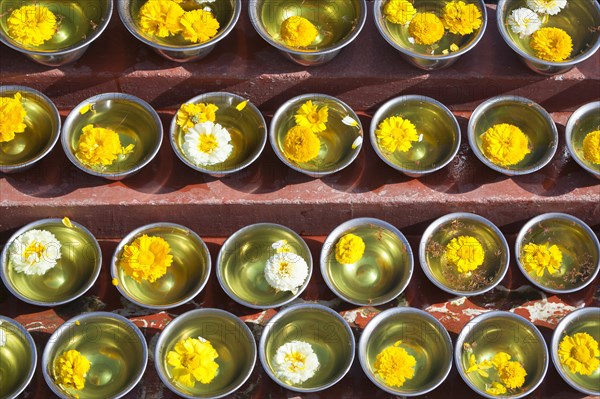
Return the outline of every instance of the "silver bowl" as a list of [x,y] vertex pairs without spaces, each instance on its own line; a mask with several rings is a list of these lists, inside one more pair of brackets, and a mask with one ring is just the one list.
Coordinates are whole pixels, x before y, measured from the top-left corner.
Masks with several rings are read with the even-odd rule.
[[0,374],[2,377],[2,384],[0,387],[0,397],[8,399],[16,399],[26,388],[30,384],[35,372],[37,361],[37,351],[35,343],[29,332],[18,322],[10,318],[0,315],[0,330],[5,340],[4,345],[0,347]]
[[584,105],[579,108],[572,114],[567,123],[565,132],[566,142],[570,153],[574,160],[583,168],[593,176],[600,180],[600,165],[592,164],[585,160],[582,151],[583,140],[588,133],[595,130],[600,130],[600,101],[596,101]]

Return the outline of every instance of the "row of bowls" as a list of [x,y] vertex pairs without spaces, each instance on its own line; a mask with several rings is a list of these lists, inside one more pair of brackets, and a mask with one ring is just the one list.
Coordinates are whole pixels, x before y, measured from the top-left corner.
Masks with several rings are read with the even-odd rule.
[[[158,152],[163,138],[163,127],[157,112],[145,101],[127,94],[105,93],[87,99],[72,110],[62,127],[62,147],[71,162],[85,172],[112,180],[120,180],[133,174],[149,163]],[[290,99],[277,110],[270,124],[269,140],[278,158],[292,169],[318,178],[340,171],[355,160],[362,147],[363,129],[358,116],[348,105],[336,98],[322,94],[306,94]],[[418,177],[440,170],[451,162],[458,152],[461,141],[460,126],[451,111],[438,101],[424,96],[408,95],[391,99],[380,107],[373,117],[370,128],[370,141],[378,156],[391,167],[412,177]],[[468,138],[471,149],[482,162],[492,169],[510,176],[532,173],[542,168],[552,160],[558,147],[558,130],[550,115],[541,106],[523,97],[499,96],[485,101],[475,109],[468,123]],[[216,122],[226,121],[225,127],[242,132],[239,147],[225,162],[210,166],[200,166],[191,162],[182,152],[183,132],[177,125],[175,116],[170,124],[169,138],[173,150],[184,163],[195,170],[217,176],[223,176],[243,169],[256,160],[263,150],[267,139],[266,121],[260,111],[251,102],[239,112],[235,107],[247,99],[227,92],[216,92],[199,95],[187,103],[213,103],[219,107]],[[58,140],[62,125],[58,112],[52,101],[40,92],[24,86],[1,86],[0,91],[1,96],[11,96],[18,92],[22,93],[27,114],[25,133],[19,134],[11,142],[2,144],[0,159],[0,172],[10,173],[25,170],[49,153]],[[327,131],[333,138],[327,141],[324,156],[320,153],[315,163],[300,164],[288,160],[282,149],[285,136],[295,113],[306,100],[312,100],[316,105],[329,107],[330,119]],[[78,139],[84,126],[90,123],[128,133],[128,139],[137,144],[133,154],[123,162],[116,162],[104,170],[91,168],[81,163],[75,155]],[[482,152],[481,136],[492,126],[499,123],[517,124],[529,137],[534,150],[516,165],[504,167],[492,163]],[[566,126],[566,142],[572,157],[587,171],[600,179],[600,166],[589,162],[583,156],[582,143],[586,134],[600,126],[600,101],[585,104],[573,113]],[[381,148],[376,137],[376,131],[380,121],[397,114],[410,119],[425,136],[425,140],[416,144],[420,149],[411,150],[408,156],[388,152]],[[344,125],[342,119],[349,115],[356,123],[355,127]],[[86,112],[92,103],[94,111]]]
[[[458,336],[454,345],[445,327],[429,313],[410,307],[391,308],[380,313],[367,323],[356,348],[354,335],[346,320],[330,308],[315,304],[298,304],[281,309],[267,324],[261,334],[258,351],[262,368],[278,384],[287,389],[303,393],[321,391],[334,385],[346,375],[353,363],[356,349],[363,372],[379,388],[393,395],[418,396],[434,390],[449,376],[453,360],[460,375],[469,387],[485,398],[523,398],[533,391],[542,383],[547,371],[550,357],[562,378],[575,389],[589,395],[600,395],[597,382],[600,369],[588,377],[572,373],[560,361],[558,354],[559,345],[564,336],[585,332],[600,341],[600,308],[589,307],[573,311],[561,320],[554,331],[550,346],[550,355],[542,334],[531,322],[512,312],[488,311],[469,321]],[[148,350],[144,335],[134,323],[124,317],[108,312],[91,312],[76,317],[64,323],[53,333],[44,349],[41,363],[43,375],[48,385],[57,396],[67,399],[75,396],[83,399],[106,397],[121,398],[139,383],[146,369]],[[254,370],[257,354],[256,342],[250,329],[235,315],[219,309],[204,308],[187,312],[174,318],[159,335],[154,352],[154,365],[161,380],[171,391],[184,398],[220,398],[237,390],[246,382]],[[172,368],[166,363],[166,356],[179,340],[200,336],[209,340],[218,352],[219,373],[208,385],[198,384],[190,388],[173,381]],[[1,397],[14,398],[30,383],[36,367],[37,353],[34,341],[25,328],[13,320],[0,315],[1,328],[7,337],[7,345],[0,348],[13,361],[0,364],[0,370],[15,378],[0,389]],[[506,352],[523,365],[528,374],[523,385],[515,394],[491,395],[486,392],[486,382],[473,372],[467,373],[470,355],[475,353],[478,360],[489,359],[497,352]],[[297,340],[308,342],[319,358],[320,367],[315,376],[300,384],[293,385],[278,376],[272,361],[277,348],[286,343]],[[378,353],[399,340],[416,354],[415,376],[401,387],[389,387],[377,374],[375,360]],[[91,360],[92,366],[86,377],[86,384],[83,390],[78,391],[55,384],[53,366],[57,357],[68,350],[77,350]]]
[[[290,1],[250,0],[248,5],[251,22],[261,37],[292,60],[303,65],[318,65],[329,61],[356,38],[365,24],[367,13],[367,0],[340,0],[324,2],[320,0],[294,0]],[[600,47],[600,33],[588,31],[588,27],[600,26],[600,6],[593,0],[579,0],[561,12],[561,16],[570,26],[578,28],[574,51],[578,55],[566,62],[547,62],[534,57],[520,44],[513,39],[507,28],[506,19],[512,10],[524,5],[522,0],[500,0],[497,9],[497,20],[502,37],[530,68],[539,73],[548,74],[562,73],[592,56]],[[215,15],[221,26],[216,36],[204,43],[193,45],[170,44],[147,35],[138,27],[137,12],[145,0],[118,1],[118,9],[122,22],[134,36],[167,58],[181,62],[196,60],[206,56],[235,26],[241,13],[242,0],[221,0],[213,6]],[[444,55],[433,55],[414,52],[406,38],[398,38],[397,26],[387,23],[382,11],[387,0],[375,0],[373,6],[373,12],[376,25],[382,36],[412,64],[420,68],[430,70],[449,66],[478,43],[487,27],[487,11],[483,0],[474,1],[482,14],[483,23],[475,32],[467,36],[459,51]],[[37,62],[54,66],[74,61],[80,57],[92,41],[96,39],[108,25],[113,9],[112,0],[99,0],[97,6],[84,8],[82,12],[97,25],[93,32],[86,32],[79,41],[56,51],[25,48],[7,36],[3,23],[0,31],[0,41],[13,48],[24,53]],[[282,20],[294,15],[305,16],[317,20],[317,24],[329,27],[329,37],[314,49],[293,49],[285,46],[277,38]],[[429,11],[441,9],[446,1],[430,0],[426,2],[420,1],[416,8]],[[10,10],[2,9],[3,15],[8,15]]]

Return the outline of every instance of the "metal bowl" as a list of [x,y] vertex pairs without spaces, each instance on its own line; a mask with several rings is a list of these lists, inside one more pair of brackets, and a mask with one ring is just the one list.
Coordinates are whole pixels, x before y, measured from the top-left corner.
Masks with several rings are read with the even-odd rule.
[[2,376],[2,383],[0,386],[0,397],[8,399],[15,399],[24,391],[31,381],[35,372],[37,360],[37,352],[35,344],[30,334],[21,324],[10,318],[0,315],[0,333],[5,341],[0,347],[0,376]]
[[[92,233],[83,226],[75,222],[71,222],[74,227],[68,227],[63,224],[61,219],[43,219],[31,223],[23,227],[13,234],[2,250],[1,259],[0,277],[10,292],[22,301],[35,305],[53,307],[70,302],[81,296],[92,287],[99,275],[102,263],[102,253],[99,245]],[[33,229],[41,229],[51,231],[61,243],[61,257],[55,266],[42,276],[14,272],[9,259],[9,252],[15,240],[21,235]]]
[[[365,24],[367,11],[365,0],[249,0],[249,13],[252,24],[261,37],[271,45],[277,49],[287,58],[301,65],[308,66],[320,65],[333,59],[340,51],[344,47],[352,42],[358,35]],[[303,49],[289,48],[280,37],[281,23],[291,16],[301,16],[315,24],[319,31],[315,44]]]
[[[156,156],[162,143],[163,133],[162,123],[156,111],[146,102],[132,95],[120,93],[104,93],[90,98],[79,104],[70,112],[63,125],[61,136],[61,143],[68,158],[75,166],[84,172],[111,180],[121,180],[136,173],[146,165]],[[135,144],[134,150],[122,160],[118,159],[110,165],[102,168],[90,167],[81,163],[75,155],[82,128],[89,124],[111,129],[119,133],[122,145]],[[86,112],[91,104],[92,108]]]
[[576,162],[588,172],[598,179],[600,179],[600,164],[593,164],[587,161],[583,154],[583,141],[586,135],[592,131],[596,130],[600,130],[600,100],[586,104],[579,108],[572,114],[567,123],[565,135],[568,148],[571,155]]
[[21,172],[30,168],[49,153],[54,147],[59,138],[61,123],[60,117],[57,109],[53,102],[41,92],[24,86],[0,86],[0,97],[13,97],[18,91],[22,96],[23,106],[27,114],[25,120],[26,128],[23,133],[17,133],[14,139],[9,142],[0,143],[0,172],[7,173]]

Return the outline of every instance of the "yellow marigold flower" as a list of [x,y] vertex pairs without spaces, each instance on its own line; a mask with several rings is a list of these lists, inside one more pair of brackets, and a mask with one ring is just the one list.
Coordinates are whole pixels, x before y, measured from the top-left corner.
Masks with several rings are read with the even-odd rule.
[[472,4],[467,4],[463,1],[451,1],[444,6],[442,20],[445,27],[450,33],[454,34],[465,35],[473,33],[477,29],[481,27],[482,23],[482,14],[476,5]]
[[154,236],[149,236],[144,234],[133,241],[132,245],[125,245],[123,251],[120,261],[120,265],[123,269],[125,273],[139,283],[144,279],[152,283],[166,274],[167,268],[171,266],[174,257],[170,254],[171,248],[167,241],[160,237]]
[[503,383],[506,387],[511,389],[520,388],[524,384],[527,373],[526,371],[520,363],[515,361],[509,361],[504,363],[498,368],[497,372]]
[[76,153],[76,157],[84,164],[90,166],[96,166],[101,165],[106,166],[110,165],[117,159],[119,155],[124,155],[130,153],[134,147],[132,144],[122,148],[118,133],[110,129],[95,127],[90,123],[82,129],[82,133],[79,139]]
[[596,164],[600,164],[600,130],[596,130],[587,134],[583,141],[583,148],[584,158],[589,162]]
[[494,355],[494,356],[492,360],[492,364],[496,369],[500,368],[500,367],[511,359],[511,355],[505,352],[499,352]]
[[558,62],[566,60],[571,54],[573,47],[572,38],[563,29],[552,27],[545,27],[547,28],[542,28],[533,33],[530,42],[530,46],[536,53],[537,57],[543,60],[554,62]]
[[291,47],[305,47],[310,45],[318,36],[318,31],[315,25],[305,18],[298,16],[292,16],[285,20],[281,25],[280,34],[286,44]]
[[185,12],[184,16],[181,18],[180,22],[183,27],[182,36],[187,40],[194,43],[205,43],[216,35],[220,26],[218,21],[211,12],[200,9],[196,9],[191,11]]
[[572,373],[578,373],[582,375],[591,375],[597,370],[600,365],[600,360],[597,358],[600,357],[599,343],[590,335],[586,333],[577,333],[572,336],[566,335],[561,341],[558,352],[561,364],[569,368]]
[[459,273],[467,273],[476,269],[483,264],[485,256],[484,250],[480,242],[475,237],[469,236],[460,236],[457,238],[453,238],[447,245],[445,255],[447,260],[456,266]]
[[415,374],[416,359],[403,348],[399,347],[402,341],[398,341],[394,346],[387,347],[377,355],[374,367],[376,374],[385,381],[385,384],[391,387],[402,387],[407,379],[412,379]]
[[11,13],[6,22],[8,35],[14,40],[26,46],[39,46],[43,44],[54,36],[58,28],[56,16],[47,7],[39,5],[30,5],[18,8]]
[[486,388],[486,392],[492,395],[502,395],[506,393],[507,391],[506,387],[500,383],[493,381],[491,387]]
[[85,383],[85,378],[87,373],[90,369],[91,365],[88,359],[76,350],[70,350],[63,353],[55,360],[54,367],[54,379],[57,384],[62,386],[65,388],[72,388],[78,390],[84,389]]
[[391,116],[382,121],[379,125],[376,131],[376,135],[378,142],[382,149],[392,153],[397,150],[401,152],[407,152],[412,146],[412,142],[418,141],[419,137],[415,125],[410,120],[397,116]]
[[25,120],[26,112],[22,104],[22,96],[19,92],[15,93],[13,98],[7,97],[0,97],[0,142],[8,142],[14,139],[16,133],[21,133],[25,131],[26,127]]
[[417,13],[410,22],[408,31],[417,44],[426,45],[431,45],[441,40],[444,34],[444,26],[441,20],[433,13]]
[[554,274],[560,270],[562,262],[562,253],[556,245],[549,246],[548,243],[540,245],[529,243],[524,246],[521,260],[525,269],[530,273],[534,272],[539,277],[543,276],[545,270],[547,269],[550,274]]
[[356,235],[352,234],[346,234],[339,239],[336,245],[335,257],[338,262],[344,264],[351,264],[359,261],[362,257],[364,253],[365,249],[365,244],[362,238]]
[[216,112],[218,108],[215,104],[209,103],[200,103],[196,104],[192,103],[186,103],[181,106],[177,113],[177,125],[181,127],[184,130],[192,128],[199,123],[203,123],[208,121],[215,122],[216,116]]
[[297,125],[310,128],[313,132],[317,133],[326,130],[327,126],[326,125],[328,121],[328,106],[323,106],[319,109],[311,100],[307,100],[299,109],[295,117],[295,121]]
[[386,19],[392,23],[397,24],[401,24],[403,25],[409,23],[414,16],[415,16],[417,12],[412,3],[406,0],[389,0],[385,5],[383,11]]
[[195,383],[207,384],[211,382],[217,374],[219,366],[214,360],[219,357],[217,352],[209,341],[199,337],[200,338],[187,338],[176,343],[173,351],[169,351],[167,355],[167,361],[169,365],[173,367],[172,373],[174,380],[188,387],[194,387]]
[[173,0],[149,0],[140,8],[139,15],[139,25],[141,30],[148,35],[153,35],[159,37],[166,37],[180,33],[183,28],[181,20],[185,12],[183,8]]
[[492,363],[488,360],[485,360],[480,363],[477,363],[476,358],[474,354],[471,354],[469,358],[469,366],[470,366],[466,371],[466,373],[470,373],[475,371],[480,375],[485,378],[489,378],[489,374],[486,370],[490,369],[492,367]]
[[321,144],[319,138],[310,128],[301,126],[295,126],[289,130],[284,140],[283,149],[284,155],[293,162],[307,162],[317,157],[319,153]]
[[484,155],[493,163],[502,166],[516,165],[524,159],[526,155],[530,153],[528,137],[516,126],[504,123],[494,125],[482,135],[482,147]]

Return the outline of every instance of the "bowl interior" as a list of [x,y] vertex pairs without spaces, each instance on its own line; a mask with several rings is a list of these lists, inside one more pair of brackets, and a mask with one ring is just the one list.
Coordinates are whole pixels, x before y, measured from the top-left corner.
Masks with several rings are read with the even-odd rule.
[[[173,327],[161,334],[158,345],[157,352],[156,366],[166,383],[177,392],[192,397],[219,397],[231,392],[244,383],[254,368],[256,356],[256,345],[253,337],[242,322],[234,316],[204,308],[201,312],[191,312],[175,319]],[[217,352],[219,356],[214,360],[219,366],[215,379],[208,384],[197,383],[191,388],[173,380],[173,367],[167,363],[167,354],[174,349],[175,345],[181,340],[200,337],[208,340]]]
[[572,117],[573,121],[569,120],[567,127],[567,138],[570,142],[570,147],[572,154],[579,162],[579,163],[584,165],[591,171],[600,176],[600,164],[595,164],[588,161],[585,157],[583,151],[583,141],[588,133],[596,130],[600,130],[600,102],[596,102],[594,106],[589,107],[585,112],[576,112]]
[[[202,289],[208,280],[210,267],[210,258],[207,248],[200,238],[185,228],[172,225],[166,226],[153,226],[146,228],[123,240],[117,249],[116,256],[113,260],[113,273],[118,279],[119,283],[118,287],[125,296],[139,304],[155,307],[172,307],[191,299]],[[173,259],[171,266],[167,268],[166,274],[152,283],[146,280],[139,282],[128,276],[119,264],[125,245],[131,245],[135,239],[143,235],[162,237],[170,246]]]
[[24,331],[15,324],[17,322],[0,317],[0,329],[3,333],[6,339],[5,345],[0,347],[0,375],[2,379],[2,384],[0,384],[0,396],[4,398],[12,396],[23,390],[28,383],[35,368],[35,348],[31,339]]
[[[276,307],[288,302],[299,295],[307,286],[310,278],[312,267],[312,260],[307,244],[294,232],[281,226],[266,224],[259,224],[242,229],[229,238],[223,246],[219,254],[217,264],[217,272],[221,283],[226,292],[235,300],[252,307]],[[302,257],[308,265],[309,275],[304,283],[295,295],[290,291],[277,291],[265,280],[264,271],[267,260],[277,252],[272,248],[272,244],[280,240],[285,240],[294,251],[288,255],[292,257],[298,256]]]

